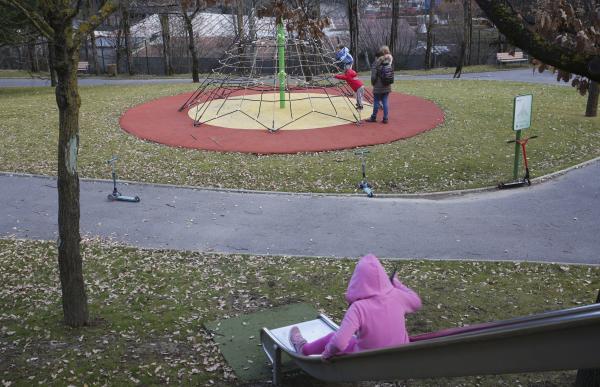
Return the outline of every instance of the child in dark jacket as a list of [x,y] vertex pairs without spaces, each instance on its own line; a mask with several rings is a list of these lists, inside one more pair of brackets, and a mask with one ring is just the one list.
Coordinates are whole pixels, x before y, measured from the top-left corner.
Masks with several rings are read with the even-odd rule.
[[356,108],[359,110],[363,109],[362,101],[365,89],[363,82],[358,79],[357,74],[352,68],[346,70],[344,74],[338,74],[334,75],[334,77],[341,80],[345,80],[352,89],[356,94]]
[[405,344],[409,342],[409,337],[405,325],[405,315],[421,309],[421,301],[417,293],[401,283],[395,275],[390,281],[382,265],[374,255],[370,254],[360,259],[350,280],[346,294],[349,307],[341,323],[339,330],[310,343],[306,342],[296,325],[290,330],[289,339],[297,352],[306,356],[316,354],[322,354],[322,359],[327,360],[333,356],[370,349],[374,349]]

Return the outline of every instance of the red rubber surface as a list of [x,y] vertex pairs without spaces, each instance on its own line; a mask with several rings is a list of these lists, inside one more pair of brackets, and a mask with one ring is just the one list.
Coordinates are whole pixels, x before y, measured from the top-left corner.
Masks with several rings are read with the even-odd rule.
[[[200,149],[223,152],[238,152],[264,154],[274,154],[327,151],[354,148],[364,146],[388,143],[413,136],[436,127],[444,122],[444,112],[432,102],[418,97],[392,92],[389,97],[389,124],[362,122],[361,126],[353,123],[323,128],[303,130],[281,130],[273,133],[263,130],[230,129],[203,124],[196,127],[186,111],[178,112],[179,108],[191,94],[187,93],[177,96],[165,97],[142,104],[127,110],[120,119],[120,125],[123,130],[142,139],[170,146]],[[377,117],[381,120],[382,112]]]

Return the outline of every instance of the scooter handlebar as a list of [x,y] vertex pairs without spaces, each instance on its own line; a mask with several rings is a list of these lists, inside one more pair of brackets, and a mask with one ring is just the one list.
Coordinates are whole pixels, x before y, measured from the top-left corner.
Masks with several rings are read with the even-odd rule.
[[[535,136],[528,137],[521,140],[519,141],[526,141],[530,139],[537,138],[539,137],[537,135],[533,135]],[[507,141],[505,142],[507,143],[514,143],[518,140],[509,140]]]

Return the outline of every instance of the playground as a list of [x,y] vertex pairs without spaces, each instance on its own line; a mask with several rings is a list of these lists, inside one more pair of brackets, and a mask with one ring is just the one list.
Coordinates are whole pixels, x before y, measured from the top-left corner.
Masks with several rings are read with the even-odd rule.
[[[593,203],[599,185],[588,177],[599,168],[600,144],[597,120],[582,117],[582,101],[570,88],[534,83],[397,78],[391,87],[389,123],[367,122],[376,101],[369,89],[363,99],[335,75],[342,71],[333,49],[287,24],[284,31],[281,9],[274,22],[252,37],[240,37],[199,84],[124,85],[81,87],[78,205],[81,209],[81,254],[91,319],[84,328],[68,328],[62,323],[55,214],[56,168],[57,117],[52,90],[40,88],[0,88],[0,122],[9,129],[0,138],[1,201],[0,246],[0,378],[3,385],[151,385],[166,384],[264,386],[328,386],[347,381],[366,386],[561,385],[573,383],[579,369],[598,367],[600,305],[594,305],[600,274],[597,255],[598,208]],[[300,324],[310,341],[335,330],[352,303],[373,297],[348,298],[347,285],[360,255],[372,252],[380,256],[384,272],[377,280],[395,288],[394,274],[418,294],[421,310],[406,317],[407,339],[403,344],[325,359],[299,355],[288,338],[291,325]]]

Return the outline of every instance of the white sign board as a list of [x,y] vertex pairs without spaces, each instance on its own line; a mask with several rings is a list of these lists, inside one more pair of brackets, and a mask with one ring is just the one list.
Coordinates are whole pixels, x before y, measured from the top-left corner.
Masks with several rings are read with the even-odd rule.
[[515,97],[514,104],[513,131],[516,131],[529,128],[531,126],[532,104],[532,95],[523,95]]

